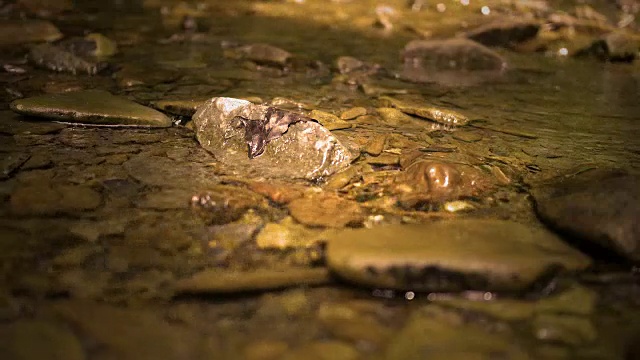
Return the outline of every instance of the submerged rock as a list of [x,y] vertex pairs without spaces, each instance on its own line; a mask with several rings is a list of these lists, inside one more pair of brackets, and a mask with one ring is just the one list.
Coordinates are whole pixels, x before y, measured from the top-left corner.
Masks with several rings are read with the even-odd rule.
[[499,46],[510,47],[516,44],[530,40],[536,36],[540,27],[538,22],[516,19],[508,19],[506,20],[500,20],[483,25],[466,33],[465,37],[487,46]]
[[331,270],[344,279],[364,286],[371,287],[433,292],[460,291],[470,289],[489,291],[525,290],[541,278],[563,269],[571,271],[582,270],[590,265],[590,260],[586,256],[566,245],[555,234],[540,228],[534,228],[508,221],[494,220],[458,220],[418,225],[400,225],[363,229],[352,229],[337,231],[329,236],[326,257]]
[[269,44],[257,43],[234,47],[230,47],[224,50],[227,57],[249,60],[259,64],[280,66],[284,67],[292,57],[292,54],[287,51]]
[[395,108],[406,114],[414,115],[443,125],[452,126],[461,126],[466,125],[469,121],[468,117],[450,109],[439,108],[423,104],[403,101],[386,96],[381,96],[378,101],[383,106]]
[[29,54],[29,60],[37,66],[46,69],[58,72],[68,72],[74,74],[81,74],[94,75],[105,68],[107,64],[93,62],[75,54],[63,48],[49,44],[42,44],[31,47]]
[[167,127],[172,125],[171,119],[159,112],[126,99],[115,96],[108,92],[100,90],[88,90],[66,93],[45,95],[16,100],[10,104],[13,111],[23,115],[47,118],[58,121],[88,125],[119,126]]
[[13,20],[2,20],[0,23],[0,46],[16,45],[18,44],[34,42],[45,42],[58,40],[64,35],[51,23],[47,21],[37,20],[21,20],[17,21]]
[[606,171],[598,170],[584,173],[541,186],[533,187],[532,194],[535,200],[537,214],[546,223],[564,233],[572,235],[579,240],[591,244],[608,249],[633,261],[640,262],[640,191],[638,187],[640,181],[637,177],[617,171]]
[[211,99],[198,109],[193,119],[196,130],[196,136],[201,145],[219,160],[229,166],[235,166],[240,172],[251,173],[265,177],[285,177],[315,179],[332,174],[348,166],[353,158],[352,154],[323,126],[300,114],[265,106],[255,105],[245,100],[219,97]]
[[402,79],[415,82],[435,82],[447,85],[468,85],[496,78],[506,69],[507,63],[500,55],[488,48],[474,41],[462,38],[442,40],[415,40],[408,43],[402,52],[403,68],[400,75]]
[[588,47],[581,50],[577,51],[576,56],[593,56],[602,61],[621,62],[632,62],[637,56],[640,46],[636,38],[635,40],[631,35],[621,31],[613,32],[595,41]]

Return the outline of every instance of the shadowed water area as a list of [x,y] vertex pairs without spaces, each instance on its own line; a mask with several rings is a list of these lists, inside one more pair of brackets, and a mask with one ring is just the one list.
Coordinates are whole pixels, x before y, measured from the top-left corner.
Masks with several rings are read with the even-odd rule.
[[0,359],[620,359],[640,359],[640,117],[639,4],[635,1],[371,1],[367,0],[237,1],[0,1]]

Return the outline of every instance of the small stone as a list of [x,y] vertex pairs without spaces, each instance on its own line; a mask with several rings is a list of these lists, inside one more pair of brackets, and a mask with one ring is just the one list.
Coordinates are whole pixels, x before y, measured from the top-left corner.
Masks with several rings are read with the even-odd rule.
[[309,117],[317,121],[323,126],[329,130],[335,130],[351,128],[353,124],[343,120],[333,114],[318,110],[312,110],[309,115]]
[[516,223],[497,220],[458,220],[420,225],[400,225],[379,227],[371,229],[345,229],[331,234],[327,238],[327,264],[340,277],[364,286],[393,289],[436,292],[457,291],[472,289],[485,291],[526,289],[542,276],[563,269],[570,271],[583,270],[591,264],[589,258],[569,247],[553,234],[543,229],[529,227]]
[[245,59],[261,64],[270,65],[285,66],[291,58],[292,54],[280,48],[268,44],[260,43],[252,44],[237,47],[239,48],[228,49],[229,51],[224,54],[230,57]]
[[46,118],[58,121],[88,125],[123,126],[164,127],[172,126],[171,120],[163,114],[157,111],[128,100],[112,95],[108,92],[100,90],[88,90],[59,94],[51,94],[16,100],[11,103],[11,110],[23,115]]
[[511,47],[519,43],[525,42],[536,37],[540,27],[539,23],[533,21],[518,19],[499,19],[499,20],[486,24],[465,33],[465,37],[487,46],[496,46]]
[[67,326],[50,322],[39,320],[21,320],[11,324],[0,326],[0,353],[3,359],[23,359],[27,360],[44,359],[57,359],[80,360],[86,359],[85,353],[82,345],[80,341]]
[[11,195],[10,202],[12,212],[17,215],[49,215],[70,214],[93,210],[99,207],[102,203],[102,198],[100,194],[94,190],[86,186],[64,185],[57,185],[53,186],[45,185],[25,185],[17,188]]
[[341,113],[340,118],[340,119],[347,120],[355,119],[356,118],[367,114],[367,109],[363,107],[353,107]]
[[457,140],[470,143],[477,142],[483,139],[482,135],[476,132],[466,131],[457,131],[453,133],[452,137]]
[[95,49],[91,51],[91,55],[99,58],[112,56],[118,52],[117,45],[114,41],[99,33],[91,33],[87,35],[86,34],[85,39],[94,43]]
[[275,270],[259,270],[248,272],[233,272],[221,271],[216,269],[206,270],[195,274],[188,278],[177,280],[173,288],[177,294],[221,294],[280,289],[289,287],[321,285],[331,283],[331,278],[327,268],[315,268],[309,269],[293,268],[285,271]]
[[396,108],[404,113],[417,116],[426,119],[430,120],[443,125],[452,126],[461,126],[465,125],[470,121],[467,117],[457,112],[452,110],[433,107],[415,103],[405,102],[390,97],[384,96],[379,98],[379,102],[384,106]]
[[364,62],[356,58],[348,56],[340,56],[336,61],[336,66],[338,70],[341,74],[347,74],[358,70],[362,70],[366,65]]
[[288,204],[288,208],[293,218],[300,223],[310,226],[340,228],[348,225],[361,224],[364,219],[364,216],[360,207],[356,202],[344,199],[332,194],[323,193],[321,194],[307,196],[294,200]]
[[192,196],[191,201],[191,207],[208,224],[225,224],[240,219],[245,213],[251,209],[263,209],[267,207],[267,201],[259,195],[245,189],[231,186],[221,185],[217,185],[204,192]]
[[536,311],[539,313],[553,313],[570,314],[582,316],[589,316],[594,312],[598,298],[597,293],[590,289],[578,284],[573,284],[570,288],[566,289],[560,293],[552,296],[546,297],[540,300],[536,304]]
[[277,204],[286,204],[294,200],[304,196],[304,187],[290,184],[275,182],[253,181],[248,184],[249,189],[266,197]]
[[392,125],[398,125],[415,123],[416,119],[395,108],[383,107],[375,109],[380,116],[387,124]]
[[5,20],[0,23],[0,46],[7,46],[33,42],[50,42],[62,38],[62,34],[50,21],[36,20]]
[[386,140],[386,135],[377,135],[371,139],[365,146],[363,150],[364,152],[369,154],[373,156],[377,156],[381,154],[384,149],[384,147]]
[[299,224],[295,223],[291,217],[287,217],[279,223],[269,223],[264,226],[256,236],[256,245],[262,249],[275,249],[282,250],[292,248],[305,248],[313,246],[322,240],[322,231],[311,229]]
[[541,219],[554,228],[573,235],[578,239],[610,250],[633,261],[640,261],[640,191],[637,185],[640,180],[636,177],[619,171],[603,170],[591,170],[572,176],[554,179],[545,184],[533,187],[532,194],[536,204],[536,212]]

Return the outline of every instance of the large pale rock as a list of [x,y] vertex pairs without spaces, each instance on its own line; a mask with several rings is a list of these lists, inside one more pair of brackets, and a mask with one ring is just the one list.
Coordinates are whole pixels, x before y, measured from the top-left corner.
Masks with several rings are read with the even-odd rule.
[[[269,140],[260,156],[250,158],[244,129],[266,117],[268,106],[254,105],[247,100],[220,97],[211,99],[201,106],[193,117],[197,139],[204,148],[209,151],[221,162],[240,173],[271,178],[280,177],[315,179],[330,175],[348,166],[354,157],[345,146],[323,126],[313,121],[300,121],[281,128],[284,132],[282,136]],[[241,117],[247,125],[243,127]]]
[[589,258],[565,244],[552,233],[541,228],[534,228],[508,221],[471,219],[416,225],[399,225],[365,229],[353,229],[337,231],[328,236],[327,263],[331,270],[344,279],[369,287],[427,291],[458,291],[468,289],[506,291],[526,289],[542,278],[562,269],[572,271],[583,270],[591,264]]

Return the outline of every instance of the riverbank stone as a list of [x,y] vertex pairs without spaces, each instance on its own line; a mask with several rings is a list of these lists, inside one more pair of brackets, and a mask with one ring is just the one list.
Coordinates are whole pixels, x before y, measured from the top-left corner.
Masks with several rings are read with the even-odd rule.
[[367,287],[420,291],[458,291],[470,289],[489,291],[512,291],[525,290],[543,277],[562,269],[572,271],[582,270],[590,266],[590,259],[562,242],[556,235],[542,228],[535,228],[508,221],[467,219],[415,225],[397,225],[365,229],[352,229],[337,231],[329,235],[326,256],[328,265],[334,273],[346,280]]
[[[201,145],[215,156],[219,161],[243,174],[256,175],[267,178],[281,177],[290,178],[302,178],[312,180],[327,176],[347,167],[353,159],[351,152],[333,135],[321,125],[311,120],[306,120],[288,123],[280,122],[272,123],[273,116],[267,118],[267,112],[274,108],[253,104],[248,101],[231,98],[217,97],[211,99],[201,106],[193,117],[197,138]],[[266,140],[262,153],[253,152],[254,140]],[[304,119],[302,115],[276,109],[285,117]],[[265,127],[271,127],[269,131],[250,133],[266,122]]]
[[608,249],[635,262],[640,262],[640,190],[638,186],[640,178],[617,170],[592,170],[577,175],[555,180],[533,188],[531,192],[535,201],[537,213],[541,220],[553,228],[574,238],[582,244],[589,244]]
[[27,116],[44,118],[65,123],[71,123],[85,125],[108,126],[163,127],[169,127],[172,123],[170,118],[155,110],[126,99],[113,95],[107,91],[97,90],[86,90],[59,94],[51,94],[16,100],[11,103],[11,109],[15,112]]

